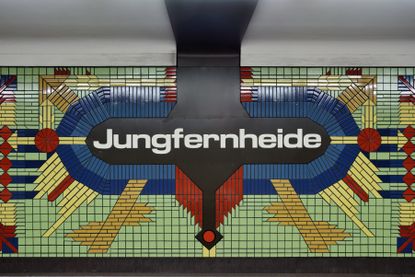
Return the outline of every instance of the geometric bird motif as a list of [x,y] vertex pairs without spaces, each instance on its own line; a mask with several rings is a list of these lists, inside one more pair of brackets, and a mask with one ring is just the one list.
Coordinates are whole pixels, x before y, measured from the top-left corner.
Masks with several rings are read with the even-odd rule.
[[[43,235],[44,237],[48,237],[54,233],[66,220],[69,217],[85,202],[88,204],[92,202],[98,195],[97,193],[86,186],[72,179],[67,188],[63,191],[62,196],[57,204],[60,208],[59,213],[60,216]],[[33,182],[37,184],[35,191],[39,191],[38,192],[34,199],[40,199],[47,194],[50,201],[55,200],[50,198],[62,183],[67,183],[66,180],[70,178],[70,177],[56,152],[38,169],[41,173],[38,178]]]
[[293,188],[289,180],[271,180],[271,181],[281,200],[281,203],[273,203],[264,209],[275,216],[267,220],[271,222],[275,221],[285,225],[293,226],[297,228],[311,252],[322,253],[329,252],[329,246],[335,244],[339,241],[343,240],[351,235],[325,221],[313,221],[298,195]]
[[[378,170],[373,164],[363,153],[359,153],[355,161],[352,165],[348,173],[347,178],[344,178],[331,186],[320,192],[320,196],[329,204],[336,204],[361,230],[367,237],[373,237],[374,235],[358,217],[358,211],[356,207],[359,206],[359,202],[353,197],[357,192],[362,201],[367,202],[370,193],[377,198],[381,198],[381,195],[377,192],[382,189],[379,185],[381,179],[375,174]],[[357,187],[351,187],[349,180],[353,178],[353,183],[357,185]]]
[[73,232],[65,236],[82,243],[80,245],[88,246],[90,247],[88,253],[106,253],[112,244],[122,226],[131,226],[138,225],[142,222],[148,222],[152,220],[143,216],[153,211],[145,204],[136,202],[141,192],[147,181],[145,180],[130,180],[125,189],[119,197],[111,212],[105,221],[97,222],[91,222],[87,225],[81,226],[81,229],[73,231]]

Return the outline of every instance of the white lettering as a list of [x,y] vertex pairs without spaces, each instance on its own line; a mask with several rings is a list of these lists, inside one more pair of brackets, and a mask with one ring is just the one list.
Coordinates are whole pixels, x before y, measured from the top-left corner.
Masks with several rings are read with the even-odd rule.
[[106,143],[102,143],[98,141],[93,140],[93,146],[98,149],[108,149],[112,147],[113,143],[112,138],[113,140],[113,130],[111,129],[107,129]]
[[209,149],[213,144],[217,144],[222,149],[230,148],[237,149],[241,149],[250,148],[254,149],[259,148],[263,149],[284,148],[292,149],[305,148],[312,149],[319,148],[322,144],[322,139],[320,135],[315,133],[309,133],[304,135],[303,129],[299,129],[294,133],[284,133],[284,129],[277,129],[276,134],[262,134],[258,135],[250,133],[246,133],[245,129],[239,129],[239,134],[185,134],[183,128],[176,128],[172,134],[156,134],[152,135],[146,134],[126,134],[124,140],[120,140],[120,134],[114,133],[113,129],[107,129],[105,142],[101,142],[97,140],[93,140],[93,146],[98,149],[108,149],[112,148],[119,149],[140,149],[138,148],[150,149],[153,153],[162,155],[171,153],[172,148],[179,149],[183,143],[184,147],[190,149]]

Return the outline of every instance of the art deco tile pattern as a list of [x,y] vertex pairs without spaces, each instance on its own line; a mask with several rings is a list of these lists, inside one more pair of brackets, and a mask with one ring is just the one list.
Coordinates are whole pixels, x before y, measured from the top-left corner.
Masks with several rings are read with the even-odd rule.
[[241,67],[241,103],[251,117],[308,117],[324,127],[332,141],[323,156],[307,164],[243,165],[216,192],[216,226],[224,238],[214,247],[207,250],[195,237],[201,229],[202,194],[199,188],[176,165],[138,165],[112,166],[93,156],[84,141],[92,127],[110,117],[165,118],[180,99],[180,91],[176,91],[176,69],[171,67],[55,67],[0,67],[0,257],[296,257],[300,256],[351,257],[414,257],[415,247],[415,170],[415,95],[414,68],[345,68]]

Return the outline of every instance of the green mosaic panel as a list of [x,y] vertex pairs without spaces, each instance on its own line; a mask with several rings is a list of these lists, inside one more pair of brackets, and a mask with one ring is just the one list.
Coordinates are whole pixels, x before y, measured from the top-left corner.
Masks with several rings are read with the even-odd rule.
[[[194,238],[200,229],[191,213],[172,195],[139,195],[137,202],[146,204],[152,210],[143,216],[148,219],[135,225],[122,225],[108,249],[102,253],[88,253],[90,247],[72,239],[67,235],[92,222],[105,222],[121,195],[104,195],[91,191],[91,203],[82,202],[64,221],[51,236],[45,238],[45,233],[60,217],[59,211],[63,208],[58,204],[68,195],[64,192],[54,201],[48,201],[47,194],[36,200],[37,186],[35,182],[12,183],[0,186],[3,198],[0,202],[0,257],[201,257],[205,256],[228,257],[414,257],[415,244],[412,240],[415,232],[406,237],[400,234],[400,226],[415,226],[415,204],[413,200],[382,195],[379,199],[369,192],[369,202],[364,202],[356,194],[351,197],[358,203],[356,215],[375,236],[367,237],[339,206],[327,203],[320,194],[298,196],[313,222],[327,222],[351,235],[338,241],[328,247],[329,251],[322,253],[312,252],[298,226],[267,221],[275,215],[265,209],[273,203],[283,203],[279,195],[244,195],[242,201],[227,215],[218,229],[224,237],[213,250],[208,251]],[[59,90],[54,82],[67,84],[78,99],[84,97],[94,91],[104,83],[122,82],[126,86],[137,79],[135,86],[164,87],[167,79],[165,67],[78,67],[64,68],[68,74],[56,74],[59,68],[41,67],[0,67],[1,88],[12,75],[17,79],[0,90],[0,96],[10,99],[0,104],[0,128],[7,125],[13,132],[17,130],[38,130],[43,129],[41,103],[42,94],[49,88],[41,83],[47,81],[52,90]],[[255,67],[249,69],[257,83],[255,87],[278,85],[280,81],[336,78],[343,75],[345,79],[357,80],[370,76],[373,80],[376,103],[374,107],[376,118],[373,128],[378,130],[390,129],[402,131],[415,122],[415,118],[405,117],[403,110],[415,113],[415,101],[402,101],[402,96],[415,100],[414,78],[415,68],[357,68],[358,75],[347,74],[350,68],[311,67],[307,68],[283,67]],[[0,177],[6,173],[16,178],[20,176],[37,178],[43,174],[39,166],[29,166],[31,161],[46,161],[53,156],[49,153],[18,151],[14,150],[9,154],[0,154],[0,159],[7,158],[14,162],[27,162],[28,166],[15,167],[5,170],[0,168]],[[367,157],[373,162],[380,160],[393,161],[402,161],[408,158],[415,159],[415,155],[399,151],[368,152]],[[382,179],[382,176],[404,176],[410,172],[415,175],[415,169],[406,170],[402,165],[379,166],[376,175]],[[379,182],[380,191],[404,191],[412,186],[403,181]],[[56,130],[65,113],[54,103],[52,109],[54,118],[50,128]],[[365,128],[363,121],[365,111],[363,105],[351,114],[361,130]],[[326,93],[338,99],[348,86],[340,83],[337,89],[321,89]],[[32,197],[7,199],[6,191],[32,193]],[[16,227],[11,237],[6,231],[7,225]],[[49,186],[56,186],[51,179]],[[0,138],[0,144],[8,140]],[[403,84],[402,78],[408,81]]]

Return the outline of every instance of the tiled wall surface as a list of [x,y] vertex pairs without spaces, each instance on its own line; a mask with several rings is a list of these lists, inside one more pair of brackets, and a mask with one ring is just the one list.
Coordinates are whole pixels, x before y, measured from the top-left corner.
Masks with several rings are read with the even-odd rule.
[[413,257],[415,249],[415,193],[413,189],[415,166],[415,97],[414,68],[317,68],[241,67],[241,103],[252,117],[309,117],[323,125],[332,139],[330,145],[323,157],[307,165],[245,165],[234,174],[236,186],[217,192],[217,200],[233,204],[220,209],[222,217],[218,229],[224,237],[216,246],[208,250],[194,238],[200,230],[195,209],[198,198],[196,189],[183,194],[183,173],[173,165],[137,166],[114,168],[93,158],[85,146],[85,138],[90,128],[109,117],[166,117],[180,98],[180,91],[176,91],[175,68],[165,67],[56,68],[30,67],[0,67],[0,257],[85,257],[89,256],[134,257],[277,257],[318,256],[335,257],[352,256]]

